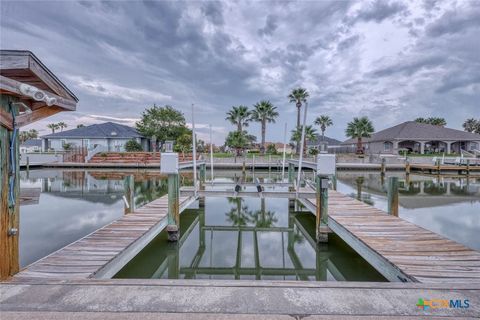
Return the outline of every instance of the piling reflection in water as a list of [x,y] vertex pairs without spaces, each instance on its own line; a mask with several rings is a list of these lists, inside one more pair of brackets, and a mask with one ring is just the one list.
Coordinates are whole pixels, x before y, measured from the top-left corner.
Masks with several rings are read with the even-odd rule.
[[182,213],[180,226],[181,236],[178,244],[168,243],[166,235],[162,233],[119,272],[116,278],[225,279],[257,279],[339,281],[344,280],[355,281],[384,281],[383,277],[340,239],[333,235],[327,245],[317,246],[315,239],[315,225],[314,216],[309,213],[294,212],[289,209],[288,199],[224,198],[206,198],[204,208],[186,210]]

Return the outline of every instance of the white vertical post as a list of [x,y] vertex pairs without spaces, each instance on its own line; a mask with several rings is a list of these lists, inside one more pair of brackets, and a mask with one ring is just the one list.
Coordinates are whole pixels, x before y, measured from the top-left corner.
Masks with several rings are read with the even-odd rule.
[[196,198],[197,194],[197,175],[196,156],[196,134],[195,129],[194,110],[194,104],[192,104],[192,134],[193,154],[193,166],[194,186],[194,195]]
[[212,126],[210,123],[210,162],[211,180],[212,184],[214,180],[213,167],[213,148],[212,131]]
[[300,185],[301,176],[301,172],[303,159],[303,152],[305,145],[304,147],[305,132],[306,120],[307,116],[308,102],[305,103],[304,116],[302,129],[301,140],[301,144],[299,162],[298,174],[297,178],[297,182],[296,197],[298,197],[298,193]]
[[286,156],[286,146],[287,128],[287,123],[285,123],[284,130],[284,135],[283,152],[282,170],[282,183],[284,179],[285,168]]

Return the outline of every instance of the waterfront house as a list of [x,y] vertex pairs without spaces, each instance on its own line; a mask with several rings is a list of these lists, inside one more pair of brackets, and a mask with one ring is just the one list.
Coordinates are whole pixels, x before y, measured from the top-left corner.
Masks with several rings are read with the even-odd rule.
[[336,139],[325,136],[324,135],[323,140],[321,134],[316,134],[315,139],[309,140],[307,140],[307,150],[315,149],[317,150],[321,150],[321,144],[324,143],[327,145],[327,149],[334,150],[332,149],[338,148],[341,144],[342,142]]
[[20,144],[20,153],[27,153],[38,152],[42,151],[42,139],[29,139]]
[[[442,153],[460,153],[463,151],[472,151],[480,149],[480,134],[477,134],[430,124],[418,123],[414,121],[408,121],[377,132],[371,135],[371,137],[362,139],[364,149],[366,154],[397,154],[401,151],[405,150],[409,152],[421,154]],[[348,139],[341,145],[354,148],[358,139]]]
[[107,151],[121,152],[125,151],[125,145],[127,141],[134,140],[141,144],[143,149],[147,151],[149,147],[149,140],[142,135],[135,129],[131,127],[112,122],[107,122],[99,124],[95,124],[70,130],[49,134],[41,137],[43,141],[42,146],[44,151],[52,150],[59,151],[69,148],[78,147],[86,148],[88,150],[96,149],[100,152],[109,152]]

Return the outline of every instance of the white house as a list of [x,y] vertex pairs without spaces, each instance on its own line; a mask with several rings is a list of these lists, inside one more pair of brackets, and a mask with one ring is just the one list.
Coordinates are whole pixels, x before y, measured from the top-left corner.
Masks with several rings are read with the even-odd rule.
[[125,151],[125,145],[127,141],[134,140],[141,144],[144,150],[148,150],[149,144],[148,139],[143,136],[135,129],[131,127],[111,122],[96,124],[65,131],[50,134],[41,137],[43,141],[42,148],[44,151],[53,150],[59,151],[64,150],[64,146],[68,144],[71,147],[81,147],[90,150],[97,148],[100,151],[112,151],[121,152]]
[[28,139],[21,144],[19,150],[20,148],[20,153],[27,153],[38,152],[42,151],[42,139]]

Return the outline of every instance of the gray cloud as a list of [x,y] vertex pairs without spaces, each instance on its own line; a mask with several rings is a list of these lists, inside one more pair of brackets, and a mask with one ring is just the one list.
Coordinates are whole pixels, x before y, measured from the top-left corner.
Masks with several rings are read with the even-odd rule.
[[[282,141],[284,122],[292,126],[296,108],[286,97],[290,89],[304,85],[311,93],[308,121],[312,121],[318,114],[329,114],[334,120],[335,126],[328,128],[327,135],[343,139],[345,125],[354,116],[369,115],[378,129],[420,116],[444,116],[451,126],[460,127],[462,120],[478,113],[480,64],[478,41],[478,25],[480,10],[476,2],[463,1],[427,2],[421,5],[397,1],[356,2],[352,1],[292,2],[215,2],[152,1],[138,2],[113,1],[109,2],[4,1],[0,7],[0,44],[2,48],[32,50],[80,99],[77,112],[61,114],[34,124],[43,131],[47,122],[66,121],[71,128],[77,123],[89,124],[109,119],[132,124],[146,106],[170,104],[182,110],[189,121],[191,102],[197,106],[198,123],[211,124],[216,128],[216,143],[223,142],[224,135],[233,128],[224,121],[226,111],[233,105],[244,104],[250,106],[261,99],[269,99],[279,108],[281,118],[267,128],[267,141]],[[259,125],[253,123],[249,128],[253,134],[259,134]]]
[[266,22],[264,27],[260,29],[258,29],[258,34],[262,36],[271,36],[276,29],[278,28],[277,19],[276,17],[272,15],[268,15],[266,19]]
[[451,34],[461,32],[469,28],[480,28],[480,11],[477,6],[477,10],[453,10],[445,12],[438,20],[428,26],[427,30],[427,34],[433,37],[437,37],[441,36],[445,34]]
[[380,0],[375,0],[365,7],[358,11],[354,19],[356,21],[374,21],[378,23],[392,16],[402,13],[406,13],[408,9],[406,5],[401,2],[394,1]]

